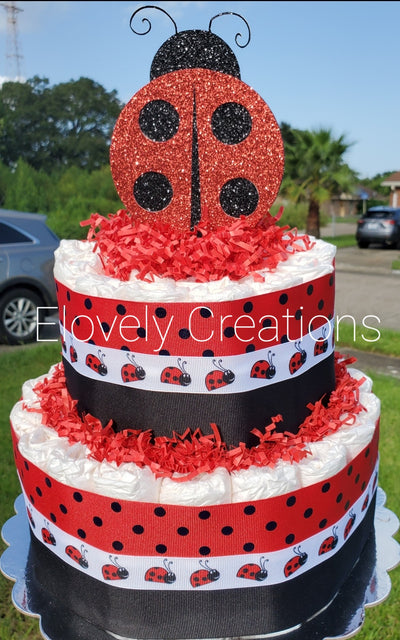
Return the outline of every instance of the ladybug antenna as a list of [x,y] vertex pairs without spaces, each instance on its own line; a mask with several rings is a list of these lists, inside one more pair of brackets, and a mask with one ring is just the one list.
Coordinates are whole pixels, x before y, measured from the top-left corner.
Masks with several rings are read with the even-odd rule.
[[116,556],[113,558],[110,554],[109,556],[110,560],[112,564],[113,564],[118,568],[122,568],[120,564],[117,561],[117,556]]
[[275,354],[271,353],[271,351],[269,351],[267,357],[268,362],[272,367],[272,358],[275,357]]
[[98,355],[99,359],[100,360],[102,364],[104,364],[104,360],[105,354],[101,352],[100,348],[98,351]]
[[81,553],[83,557],[85,557],[87,552],[87,549],[85,548],[83,544],[81,546]]
[[265,558],[264,556],[260,558],[260,568],[263,570],[265,570],[266,565],[268,561],[268,558]]
[[296,342],[295,343],[295,349],[301,353],[302,351],[300,344],[300,341]]
[[201,561],[200,559],[199,563],[202,568],[208,570],[209,572],[210,568],[208,564],[208,561]]
[[242,33],[238,32],[235,36],[235,42],[237,46],[241,48],[245,48],[249,44],[251,37],[251,33],[249,25],[245,18],[237,13],[228,11],[220,13],[210,19],[208,31],[211,32],[211,26],[213,21],[217,18],[224,15],[233,15],[239,17],[246,24],[248,32],[248,38],[245,44],[240,44],[238,39],[243,37]]
[[163,563],[165,568],[169,574],[170,572],[171,574],[171,567],[173,563],[173,561],[170,561],[168,562],[167,558],[165,558]]
[[214,359],[213,362],[214,366],[218,368],[220,370],[224,372],[228,371],[222,365],[222,359],[218,360],[218,361]]
[[178,358],[178,366],[182,373],[187,373],[186,369],[185,371],[185,366],[187,363],[187,361],[182,361],[182,358]]
[[135,355],[131,353],[127,353],[127,357],[130,362],[135,366],[137,366],[137,364],[135,360]]
[[152,26],[150,21],[147,17],[142,18],[142,23],[147,23],[147,30],[140,32],[135,30],[132,25],[133,20],[136,15],[140,12],[144,10],[151,9],[155,9],[163,13],[170,19],[173,24],[175,28],[175,34],[179,33],[178,32],[177,25],[173,19],[165,10],[160,7],[153,5],[147,5],[137,9],[131,16],[129,24],[132,31],[137,35],[147,35],[151,30]]

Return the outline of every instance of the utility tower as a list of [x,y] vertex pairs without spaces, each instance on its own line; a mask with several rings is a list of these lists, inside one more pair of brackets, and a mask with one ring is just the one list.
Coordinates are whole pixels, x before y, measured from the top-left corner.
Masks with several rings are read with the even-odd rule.
[[24,11],[17,6],[16,2],[1,2],[0,6],[4,8],[7,13],[7,29],[6,52],[6,65],[5,74],[7,78],[17,80],[21,79],[21,67],[20,62],[23,57],[20,53],[18,41],[18,34],[17,19],[18,13]]

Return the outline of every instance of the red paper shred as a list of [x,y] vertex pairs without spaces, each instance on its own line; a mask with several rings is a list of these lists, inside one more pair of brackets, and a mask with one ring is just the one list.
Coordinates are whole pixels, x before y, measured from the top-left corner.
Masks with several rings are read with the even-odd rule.
[[57,431],[59,436],[68,438],[69,444],[80,443],[88,447],[91,457],[100,462],[104,460],[118,464],[133,462],[140,467],[148,466],[157,477],[169,477],[179,482],[191,479],[204,472],[210,472],[219,467],[224,467],[230,472],[240,469],[245,469],[253,465],[260,467],[272,467],[280,460],[298,462],[309,454],[307,443],[318,441],[335,432],[344,424],[353,424],[358,414],[364,410],[359,400],[359,389],[364,380],[354,380],[347,371],[347,364],[355,360],[345,360],[337,353],[335,357],[336,387],[325,406],[323,399],[308,406],[310,414],[301,425],[297,434],[276,431],[276,423],[283,421],[281,415],[274,416],[264,430],[255,429],[251,432],[258,437],[259,445],[249,448],[243,443],[230,448],[222,441],[217,424],[211,424],[212,434],[204,435],[198,429],[193,432],[188,428],[183,434],[174,433],[173,437],[153,436],[151,430],[126,429],[115,434],[111,422],[103,428],[99,420],[88,413],[80,417],[77,410],[77,402],[72,399],[66,389],[64,371],[61,363],[56,366],[52,377],[47,377],[34,387],[39,400],[40,408],[24,407],[29,411],[42,413],[42,424]]
[[94,212],[89,219],[80,224],[89,227],[87,239],[95,243],[94,250],[98,252],[106,275],[125,281],[129,279],[133,270],[138,279],[151,282],[156,277],[168,277],[175,280],[190,279],[197,282],[207,282],[221,279],[226,276],[233,280],[238,280],[252,273],[256,281],[263,281],[263,276],[256,272],[261,270],[274,271],[279,263],[287,260],[289,256],[296,252],[308,250],[314,245],[308,235],[298,235],[296,230],[276,225],[284,211],[282,207],[274,218],[269,213],[254,227],[250,226],[244,216],[214,231],[208,230],[205,222],[201,222],[193,231],[182,232],[162,223],[148,224],[134,221],[127,210],[122,209],[105,217]]

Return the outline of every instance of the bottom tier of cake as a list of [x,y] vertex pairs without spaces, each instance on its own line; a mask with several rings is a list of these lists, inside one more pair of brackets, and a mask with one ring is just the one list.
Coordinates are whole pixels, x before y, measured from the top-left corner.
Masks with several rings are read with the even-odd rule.
[[[16,463],[24,495],[32,536],[30,555],[32,578],[42,591],[84,619],[118,637],[152,639],[216,638],[275,634],[306,622],[331,602],[356,565],[373,531],[378,470],[379,402],[371,391],[371,382],[358,371],[342,370],[328,408],[318,403],[312,409],[309,424],[298,437],[278,438],[280,457],[273,462],[271,451],[279,451],[271,431],[267,447],[260,434],[258,457],[239,448],[221,453],[216,466],[202,471],[202,465],[187,475],[168,470],[166,463],[113,461],[106,433],[102,451],[93,421],[91,433],[87,424],[85,436],[76,427],[76,415],[54,370],[45,378],[25,384],[22,401],[14,407],[11,417]],[[111,449],[126,454],[130,433],[114,436],[125,439],[125,446]],[[58,431],[53,427],[48,413],[58,414]],[[135,457],[141,448],[135,440]],[[97,445],[91,448],[90,432]],[[208,455],[215,455],[215,441]]]

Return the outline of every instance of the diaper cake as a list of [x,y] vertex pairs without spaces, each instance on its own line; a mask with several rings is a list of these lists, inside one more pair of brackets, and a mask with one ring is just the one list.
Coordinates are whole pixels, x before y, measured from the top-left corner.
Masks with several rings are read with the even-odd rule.
[[[108,216],[90,215],[86,241],[63,240],[56,253],[55,268],[63,359],[45,375],[24,384],[22,397],[10,413],[15,457],[30,525],[33,577],[44,593],[114,638],[187,639],[278,635],[311,619],[331,603],[357,563],[372,532],[377,484],[379,401],[371,390],[371,381],[334,350],[335,247],[280,224],[283,214],[269,214],[279,190],[284,169],[283,141],[275,117],[259,94],[241,80],[237,59],[231,48],[214,33],[214,17],[205,30],[176,31],[158,50],[151,65],[150,82],[134,95],[118,117],[111,142],[110,163],[116,188],[126,208]],[[152,26],[146,17],[137,31],[138,10],[131,18],[131,29],[144,35]],[[245,38],[237,33],[236,43],[243,47]]]

